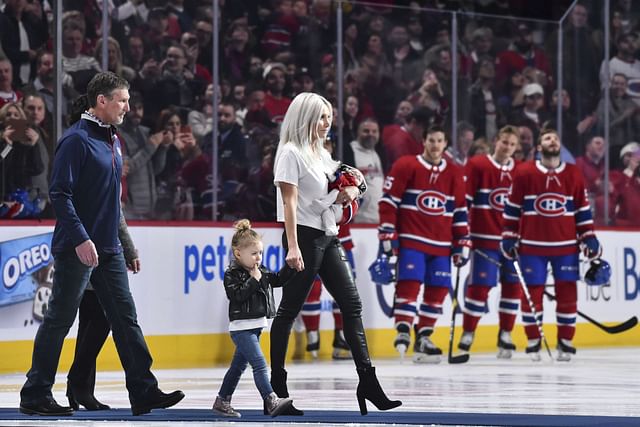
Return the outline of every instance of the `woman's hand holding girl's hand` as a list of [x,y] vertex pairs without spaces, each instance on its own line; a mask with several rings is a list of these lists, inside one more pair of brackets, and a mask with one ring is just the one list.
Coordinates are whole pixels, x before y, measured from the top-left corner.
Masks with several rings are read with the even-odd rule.
[[296,270],[296,271],[300,271],[304,270],[304,264],[301,252],[297,245],[293,247],[290,247],[286,256],[285,260],[288,266]]

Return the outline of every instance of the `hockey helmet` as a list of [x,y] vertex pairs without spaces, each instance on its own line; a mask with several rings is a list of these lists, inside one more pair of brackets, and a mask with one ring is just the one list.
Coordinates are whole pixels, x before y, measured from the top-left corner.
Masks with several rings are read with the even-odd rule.
[[611,269],[610,264],[606,261],[602,259],[597,259],[592,261],[591,260],[591,264],[585,275],[584,280],[588,285],[593,286],[602,286],[608,284],[610,280],[611,276]]
[[395,262],[392,262],[388,256],[384,254],[380,254],[376,259],[370,266],[369,269],[371,279],[374,283],[383,285],[387,285],[395,282],[396,280]]

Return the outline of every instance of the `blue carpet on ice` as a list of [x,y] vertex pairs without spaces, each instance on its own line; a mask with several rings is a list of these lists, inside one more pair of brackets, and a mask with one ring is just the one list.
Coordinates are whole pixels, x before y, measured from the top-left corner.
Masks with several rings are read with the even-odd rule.
[[374,411],[365,416],[356,411],[318,410],[305,411],[305,415],[301,417],[285,416],[274,418],[264,416],[260,410],[241,410],[242,418],[226,418],[215,415],[212,411],[205,409],[171,409],[155,410],[149,414],[133,417],[129,409],[114,409],[107,411],[88,412],[83,410],[77,411],[71,416],[63,417],[47,417],[22,415],[16,408],[0,408],[0,420],[26,420],[41,421],[57,419],[63,420],[124,421],[222,421],[264,422],[275,421],[279,422],[318,423],[403,424],[479,425],[504,426],[556,426],[560,427],[587,426],[640,426],[640,417],[586,416],[570,415],[496,414],[437,412],[412,412],[394,411],[382,412]]

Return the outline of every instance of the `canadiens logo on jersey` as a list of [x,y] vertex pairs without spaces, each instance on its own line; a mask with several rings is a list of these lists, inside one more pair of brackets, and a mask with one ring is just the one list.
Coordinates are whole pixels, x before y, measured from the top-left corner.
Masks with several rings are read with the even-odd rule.
[[446,205],[447,199],[445,195],[439,192],[433,191],[424,191],[417,196],[416,203],[419,211],[428,215],[438,216],[442,215],[446,213]]
[[544,193],[536,197],[534,204],[534,209],[539,215],[547,217],[556,217],[565,215],[567,212],[567,199],[565,195],[554,193]]
[[497,188],[490,192],[489,197],[489,204],[492,209],[499,211],[503,211],[506,201],[508,197],[508,188]]

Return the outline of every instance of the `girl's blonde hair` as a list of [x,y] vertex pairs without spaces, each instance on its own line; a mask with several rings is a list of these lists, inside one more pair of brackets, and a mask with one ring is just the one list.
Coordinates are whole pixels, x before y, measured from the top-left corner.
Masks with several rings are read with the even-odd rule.
[[325,107],[331,115],[334,109],[327,99],[315,93],[303,92],[295,97],[289,107],[281,124],[280,137],[276,162],[282,146],[289,143],[294,144],[298,149],[305,164],[309,167],[319,161],[324,173],[333,174],[339,166],[339,162],[334,161],[328,151],[323,147],[324,141],[315,135],[317,124],[321,117]]
[[231,245],[233,250],[240,249],[252,243],[259,242],[262,240],[260,235],[253,229],[252,229],[250,221],[247,219],[241,219],[234,223],[235,232],[232,238]]

